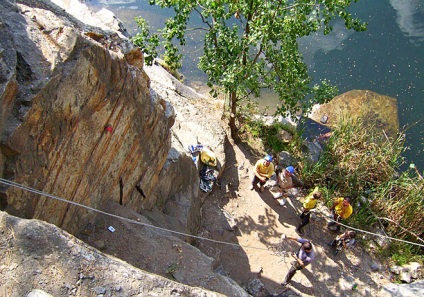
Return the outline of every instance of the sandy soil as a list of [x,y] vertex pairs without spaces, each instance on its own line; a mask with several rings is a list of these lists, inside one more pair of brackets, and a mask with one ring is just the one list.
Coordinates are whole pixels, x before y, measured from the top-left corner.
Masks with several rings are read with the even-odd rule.
[[[281,241],[281,235],[298,236],[294,230],[300,221],[299,217],[303,195],[293,199],[289,199],[285,206],[280,206],[268,191],[261,193],[255,190],[249,190],[253,165],[262,156],[254,156],[242,147],[232,144],[226,149],[227,157],[226,169],[221,179],[222,184],[221,188],[216,187],[203,205],[203,225],[198,235],[224,243],[217,243],[204,240],[199,241],[199,248],[206,254],[217,260],[217,268],[241,285],[247,284],[251,279],[258,278],[269,292],[276,295],[284,290],[281,284],[293,260],[290,254],[298,249],[299,243],[292,241]],[[327,245],[336,235],[325,228],[328,209],[320,204],[309,225],[304,228],[303,237],[313,242],[317,256],[314,262],[305,269],[298,271],[285,291],[290,290],[302,296],[369,296],[376,295],[381,286],[389,281],[384,269],[373,272],[371,268],[378,263],[358,244],[354,249],[334,256],[332,247]],[[352,289],[356,283],[356,288]]]
[[[281,235],[298,236],[294,231],[300,220],[301,201],[309,189],[301,190],[297,198],[289,199],[285,206],[280,206],[267,190],[262,193],[249,190],[253,165],[261,156],[256,156],[242,146],[231,144],[226,147],[226,166],[221,179],[221,188],[216,185],[202,206],[202,225],[197,236],[215,241],[197,240],[197,246],[202,252],[215,260],[213,269],[230,277],[243,287],[254,279],[259,279],[264,285],[267,292],[275,296],[284,291],[283,296],[294,293],[301,296],[378,296],[381,286],[389,282],[390,273],[358,244],[351,250],[335,256],[333,248],[326,245],[337,235],[326,229],[326,218],[329,214],[328,210],[321,202],[312,218],[310,224],[305,227],[303,237],[312,241],[317,255],[315,261],[305,269],[296,273],[291,283],[285,289],[280,285],[290,267],[290,263],[294,259],[289,255],[300,247],[295,241],[281,241]],[[116,256],[139,268],[166,276],[162,269],[171,261],[172,253],[167,257],[162,256],[151,259],[139,255],[149,255],[149,249],[154,248],[144,242],[143,234],[148,231],[119,221],[100,217],[95,225],[95,231],[88,230],[85,241],[103,251]],[[128,218],[139,220],[141,216],[115,206],[114,212]],[[111,224],[120,231],[112,234],[106,228]],[[168,244],[158,237],[156,240],[162,245]],[[381,267],[377,271],[373,271],[372,266]],[[356,290],[351,290],[356,283]],[[188,251],[186,257],[192,252]]]

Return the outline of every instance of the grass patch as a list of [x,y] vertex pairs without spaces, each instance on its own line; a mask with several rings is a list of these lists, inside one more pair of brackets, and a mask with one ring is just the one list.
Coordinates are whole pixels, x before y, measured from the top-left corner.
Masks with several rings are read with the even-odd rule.
[[[404,146],[405,137],[404,133],[399,133],[397,137],[392,139],[382,132],[366,125],[361,118],[355,119],[344,118],[332,129],[332,133],[318,162],[313,164],[307,161],[307,156],[301,152],[302,143],[301,132],[281,123],[265,124],[262,118],[242,117],[240,134],[249,145],[260,153],[270,152],[277,154],[282,151],[287,151],[300,161],[298,165],[301,178],[307,188],[320,187],[327,205],[331,205],[334,197],[344,197],[348,196],[353,199],[354,215],[344,222],[348,225],[367,231],[383,230],[390,237],[419,244],[424,244],[424,180],[417,170],[410,169],[401,173],[397,170],[406,162],[402,155],[407,148]],[[377,255],[385,259],[400,265],[413,261],[424,263],[424,249],[419,246],[392,240],[386,249],[377,248]],[[290,132],[293,136],[293,140],[286,144],[280,136],[282,130]]]
[[[362,120],[342,119],[339,124],[335,127],[322,156],[317,164],[309,164],[303,160],[302,173],[302,178],[307,186],[319,185],[321,189],[325,189],[324,195],[327,205],[331,204],[331,197],[344,197],[348,196],[353,198],[354,214],[346,223],[360,229],[371,231],[378,227],[391,237],[424,245],[424,201],[424,181],[417,171],[409,170],[399,174],[398,169],[405,161],[402,155],[406,148],[404,144],[405,136],[402,132],[396,139],[390,139],[385,134],[365,125]],[[392,240],[388,249],[380,251],[380,255],[388,257],[398,265],[414,259],[422,262],[424,258],[424,249],[418,246]]]
[[156,63],[163,68],[174,77],[178,80],[181,81],[185,80],[184,79],[184,77],[178,70],[174,69],[163,60],[161,59],[155,59],[155,63]]
[[366,127],[361,119],[356,120],[348,119],[342,119],[338,125],[333,128],[333,133],[329,140],[325,150],[322,156],[317,164],[308,164],[305,162],[304,178],[313,184],[318,183],[334,189],[345,196],[357,197],[363,195],[367,195],[370,189],[390,180],[396,176],[396,170],[404,161],[401,155],[404,151],[404,134],[393,140],[388,138],[384,134],[378,135],[374,131],[373,127]]
[[[245,120],[241,126],[240,133],[241,138],[245,141],[252,147],[253,147],[262,153],[271,153],[275,155],[282,151],[287,151],[296,158],[302,154],[300,150],[302,141],[300,133],[292,125],[279,122],[275,122],[271,124],[268,124],[263,121],[261,117],[254,119],[250,118]],[[289,136],[290,140],[288,141],[282,136],[285,135]]]

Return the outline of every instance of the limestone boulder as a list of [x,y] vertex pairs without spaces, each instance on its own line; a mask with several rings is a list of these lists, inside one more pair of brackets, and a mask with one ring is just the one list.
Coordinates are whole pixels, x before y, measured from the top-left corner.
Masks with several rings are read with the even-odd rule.
[[322,145],[317,141],[313,141],[313,142],[305,140],[302,145],[302,151],[307,157],[308,162],[310,162],[314,164],[318,162],[321,155],[323,151],[324,150]]
[[395,137],[399,129],[399,123],[397,101],[396,99],[367,90],[352,90],[334,98],[328,103],[314,106],[314,107],[309,116],[313,120],[329,127],[331,127],[339,122],[340,118],[356,118],[361,117],[367,126],[373,126],[379,133],[383,131],[390,137]]
[[199,214],[202,205],[209,193],[201,192],[199,186],[199,172],[204,165],[199,161],[194,163],[188,150],[189,145],[201,144],[209,148],[215,153],[218,160],[216,167],[212,167],[218,177],[222,174],[226,162],[224,150],[229,143],[225,130],[219,123],[219,119],[215,118],[215,108],[213,99],[198,93],[193,89],[183,84],[159,65],[155,64],[144,68],[151,79],[151,87],[153,91],[171,103],[176,114],[175,123],[171,130],[171,150],[160,174],[156,189],[152,194],[156,203],[155,207],[160,209],[174,220],[163,220],[155,215],[155,222],[168,222],[165,226],[192,234],[196,233],[201,223]]
[[383,286],[383,288],[378,292],[378,296],[385,297],[404,297],[409,296],[413,297],[418,296],[423,296],[424,294],[424,281],[422,280],[418,280],[420,281],[413,282],[409,284],[399,284],[391,283]]
[[199,143],[208,147],[217,155],[218,163],[222,166],[218,166],[219,171],[225,164],[225,159],[224,148],[228,141],[225,131],[219,123],[220,119],[216,117],[217,102],[206,95],[199,94],[192,88],[185,85],[157,64],[150,66],[145,66],[145,70],[151,79],[152,88],[161,96],[171,103],[176,113],[175,124],[172,129],[174,138],[186,151],[188,146]]

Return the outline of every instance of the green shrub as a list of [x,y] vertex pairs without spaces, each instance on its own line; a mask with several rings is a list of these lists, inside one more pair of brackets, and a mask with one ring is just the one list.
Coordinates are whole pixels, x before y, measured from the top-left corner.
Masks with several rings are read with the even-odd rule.
[[[405,163],[402,154],[406,149],[404,145],[405,135],[401,133],[396,139],[389,139],[385,134],[376,132],[377,130],[372,127],[366,127],[362,120],[342,119],[338,125],[333,128],[333,132],[320,159],[317,164],[310,164],[303,159],[301,168],[302,179],[308,187],[318,186],[326,191],[324,195],[327,205],[331,204],[330,199],[335,196],[345,197],[350,195],[354,200],[354,214],[346,223],[354,227],[371,231],[374,226],[383,227],[389,236],[407,241],[424,244],[424,181],[419,172],[411,169],[400,174],[398,172],[399,167]],[[407,260],[411,261],[413,254],[416,259],[424,260],[424,250],[418,246],[396,241],[392,241],[389,251],[381,251],[382,255],[390,255],[393,261],[401,263]],[[410,255],[405,257],[403,253]]]
[[411,245],[396,241],[391,243],[388,249],[381,251],[381,256],[391,259],[391,261],[397,265],[402,265],[407,264],[411,262],[419,262],[424,263],[424,257],[423,253],[419,247]]
[[[260,118],[256,119],[249,118],[245,118],[242,127],[241,132],[246,133],[262,141],[264,151],[269,152],[276,154],[282,151],[287,151],[291,153],[294,157],[300,156],[301,139],[300,134],[291,125],[282,123],[276,122],[270,125],[265,124]],[[289,132],[293,136],[292,140],[288,143],[283,141],[281,137],[281,133],[283,130]]]
[[312,165],[305,164],[305,171],[303,174],[307,183],[310,179],[314,183],[318,182],[335,189],[338,192],[346,196],[358,197],[366,192],[371,188],[390,180],[395,176],[396,170],[403,162],[401,155],[404,150],[404,135],[399,135],[398,139],[392,140],[376,133],[373,127],[367,127],[363,124],[362,120],[342,119],[336,127],[333,127],[333,132],[318,164]]
[[423,200],[424,194],[424,182],[422,178],[413,171],[409,170],[404,172],[397,178],[380,185],[375,190],[375,198],[372,203],[372,208],[380,218],[386,229],[393,237],[400,238],[410,241],[419,242],[424,245],[424,216],[422,215],[424,211],[424,204]]

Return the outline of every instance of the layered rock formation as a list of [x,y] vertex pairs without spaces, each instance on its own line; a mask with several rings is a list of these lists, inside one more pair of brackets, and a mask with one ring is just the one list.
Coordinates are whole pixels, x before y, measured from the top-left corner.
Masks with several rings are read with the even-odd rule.
[[[193,286],[201,286],[231,296],[246,296],[245,292],[231,280],[212,271],[212,260],[184,241],[192,238],[148,229],[142,231],[118,220],[116,216],[136,219],[145,224],[166,227],[178,232],[195,234],[200,222],[200,207],[208,195],[199,191],[199,172],[186,150],[188,144],[194,144],[198,141],[210,146],[218,155],[222,166],[225,162],[223,153],[226,137],[222,128],[216,125],[201,126],[192,124],[196,118],[206,124],[210,122],[195,103],[205,98],[182,85],[159,66],[149,67],[150,75],[158,75],[152,82],[144,70],[142,53],[125,38],[125,31],[117,31],[98,25],[98,17],[71,1],[46,1],[19,0],[0,2],[0,130],[1,136],[0,177],[48,194],[43,195],[0,183],[1,209],[20,217],[42,219],[72,233],[106,251],[113,245],[122,245],[131,238],[144,247],[145,262],[132,261],[140,256],[136,250],[118,256],[134,265]],[[34,244],[19,242],[29,249],[20,256],[30,258],[30,253],[40,249],[38,260],[49,259],[41,248],[56,252],[55,240],[41,241],[44,232],[60,233],[73,243],[76,239],[60,231],[46,231],[23,231]],[[201,290],[183,288],[175,290],[162,289],[164,295],[187,294],[210,296]],[[13,277],[21,283],[40,281],[14,269]],[[81,263],[84,254],[73,254],[71,258],[66,257],[60,261]],[[101,265],[112,265],[110,275],[132,269],[119,267],[99,261]],[[50,292],[70,289],[73,285],[53,284]],[[150,290],[153,294],[162,295],[147,285],[140,285],[137,290],[141,294]],[[60,272],[71,277],[75,271],[61,263]],[[129,296],[131,291],[116,289],[113,296]],[[158,278],[153,286],[164,287],[169,281]],[[122,25],[113,18],[107,22],[120,29]],[[1,257],[3,268],[10,266],[7,258]],[[105,227],[115,225],[116,233],[111,234]],[[144,284],[145,278],[134,272],[135,278]],[[90,265],[100,256],[89,255]],[[109,233],[99,240],[95,236],[105,231]],[[107,212],[115,217],[100,215],[96,210]],[[73,203],[68,203],[55,199],[55,195]],[[63,242],[56,246],[60,249],[67,244]],[[17,290],[12,296],[23,296]],[[126,275],[132,283],[132,273]],[[27,262],[35,268],[39,264]],[[178,266],[177,270],[171,269],[174,264]],[[182,132],[181,126],[189,128]],[[81,208],[79,204],[93,209]],[[79,246],[72,249],[86,249]],[[111,15],[102,13],[102,17]]]
[[[5,39],[15,46],[4,48],[3,62],[7,65],[7,78],[2,96],[2,110],[8,110],[2,121],[3,130],[2,139],[2,172],[5,177],[33,188],[82,204],[97,207],[105,200],[111,200],[136,210],[154,205],[154,201],[149,200],[170,149],[171,139],[170,129],[174,122],[174,112],[171,106],[162,99],[150,93],[148,77],[140,67],[143,63],[142,54],[123,39],[119,39],[116,33],[102,31],[82,25],[68,17],[57,15],[53,4],[50,10],[18,4],[14,7],[5,2],[2,11],[7,13],[3,18]],[[88,214],[72,206],[45,199],[10,187],[3,195],[3,204],[8,212],[22,216],[42,219],[55,224],[71,232],[76,232],[87,220]],[[42,5],[48,8],[48,1]]]
[[36,220],[25,220],[14,217],[0,211],[0,250],[2,255],[0,265],[0,296],[27,296],[28,292],[35,289],[50,294],[45,296],[65,297],[72,296],[202,296],[226,296],[199,288],[191,287],[138,269],[116,258],[101,253],[51,224]]

